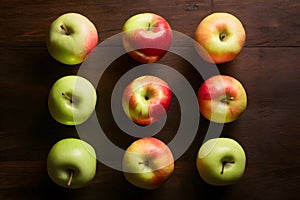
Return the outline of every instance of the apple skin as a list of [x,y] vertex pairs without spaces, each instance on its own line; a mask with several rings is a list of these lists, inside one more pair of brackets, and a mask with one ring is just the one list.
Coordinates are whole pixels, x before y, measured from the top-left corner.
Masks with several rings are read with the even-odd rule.
[[247,106],[247,95],[245,90],[242,84],[236,79],[230,76],[222,75],[215,75],[206,80],[200,87],[198,91],[198,98],[199,108],[202,115],[209,120],[214,122],[221,123],[227,123],[232,122],[238,119],[242,114],[245,110]]
[[197,51],[201,57],[205,60],[209,62],[218,64],[227,62],[231,61],[237,57],[243,49],[246,38],[246,33],[244,28],[241,22],[238,18],[233,15],[229,13],[220,12],[216,12],[207,16],[200,22],[195,31],[194,38],[196,42],[195,45]]
[[123,159],[123,163],[122,163],[124,175],[127,181],[136,186],[145,189],[155,189],[160,187],[170,177],[174,170],[174,160],[173,155],[171,151],[167,145],[160,140],[152,137],[144,137],[146,138],[139,139],[132,143],[126,150]]
[[89,144],[82,140],[74,138],[67,138],[59,141],[52,147],[48,154],[47,159],[47,171],[50,178],[53,182],[60,186],[73,189],[81,188],[87,185],[94,177],[96,173],[96,166],[97,162],[96,155],[94,148]]
[[170,26],[168,22],[162,17],[156,14],[152,13],[140,13],[129,18],[124,24],[122,30],[122,40],[124,48],[129,55],[134,59],[139,62],[144,63],[152,63],[157,61],[163,57],[167,52],[171,44],[172,40],[172,31]]
[[136,123],[142,125],[146,125],[157,122],[168,110],[171,103],[172,97],[172,92],[168,84],[165,81],[155,76],[146,75],[148,76],[142,76],[135,79],[131,82],[128,85],[125,89],[122,96],[122,106],[124,111],[126,115]]
[[63,124],[68,125],[75,125],[80,124],[86,121],[90,116],[94,110],[96,105],[97,100],[97,96],[96,91],[93,85],[86,79],[82,77],[74,75],[69,75],[71,76],[66,76],[59,79],[54,83],[50,91],[48,99],[48,105],[49,111],[52,117],[57,121]]
[[197,154],[196,163],[198,171],[202,179],[207,183],[212,185],[221,186],[230,185],[235,183],[240,180],[243,175],[245,171],[246,163],[246,155],[244,150],[240,144],[236,141],[230,138],[215,138],[207,141],[201,146]]
[[97,30],[93,23],[86,17],[78,13],[67,13],[60,16],[55,20],[52,23],[49,30],[47,41],[47,47],[50,55],[58,61],[62,63],[70,65],[74,65],[82,63],[92,50],[97,46],[98,42],[98,35]]

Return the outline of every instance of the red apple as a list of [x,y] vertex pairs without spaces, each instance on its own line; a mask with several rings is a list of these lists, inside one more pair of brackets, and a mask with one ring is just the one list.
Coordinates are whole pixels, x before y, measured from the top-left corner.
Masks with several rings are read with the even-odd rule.
[[231,61],[237,57],[240,53],[243,48],[246,38],[246,34],[243,26],[240,20],[236,17],[228,13],[219,12],[206,16],[200,23],[196,29],[194,38],[196,42],[195,46],[197,51],[202,58],[207,61],[218,64]]
[[172,40],[172,33],[171,28],[167,21],[162,17],[153,13],[143,13],[132,16],[128,19],[123,26],[123,30],[122,39],[124,48],[129,55],[137,61],[143,63],[151,63],[155,62],[165,55],[169,48],[171,44]]
[[138,187],[146,189],[155,189],[161,186],[170,176],[174,170],[174,160],[173,155],[171,151],[167,145],[160,140],[152,137],[148,137],[137,140],[130,145],[126,150],[124,155],[122,164],[123,168],[123,172],[126,179],[128,181],[132,184]]
[[210,78],[204,82],[201,86],[198,91],[198,96],[199,108],[202,115],[206,118],[212,121],[219,123],[226,123],[231,122],[239,118],[246,108],[247,104],[247,97],[246,92],[244,88],[240,82],[234,78],[230,76],[221,75],[217,75]]
[[171,102],[172,96],[172,92],[169,86],[166,82],[159,78],[154,76],[142,76],[133,80],[125,89],[123,93],[122,99],[122,103],[123,109],[127,116],[132,119],[136,123],[142,125],[147,125],[158,121],[166,113],[169,108]]

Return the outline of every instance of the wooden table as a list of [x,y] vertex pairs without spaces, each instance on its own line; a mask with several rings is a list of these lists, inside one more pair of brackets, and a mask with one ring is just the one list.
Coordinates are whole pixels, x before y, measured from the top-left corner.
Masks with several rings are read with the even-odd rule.
[[[102,0],[74,1],[33,1],[1,0],[0,37],[0,57],[1,61],[0,92],[1,96],[0,103],[0,199],[122,199],[268,199],[299,199],[300,171],[299,149],[300,145],[299,130],[299,101],[300,27],[300,3],[296,0],[276,0],[272,1],[258,0],[247,1],[231,0],[204,0],[200,1],[184,0],[156,1]],[[97,175],[87,187],[77,190],[71,190],[59,187],[49,179],[46,169],[46,156],[53,144],[61,139],[69,137],[78,137],[75,126],[65,126],[58,123],[49,115],[47,104],[47,97],[52,84],[59,78],[66,75],[77,74],[81,65],[69,66],[59,63],[50,56],[45,45],[45,40],[50,23],[61,14],[71,11],[81,13],[93,21],[98,30],[100,43],[120,32],[124,21],[136,13],[147,12],[154,12],[166,18],[174,30],[178,31],[192,38],[197,24],[208,14],[218,11],[230,12],[238,17],[244,24],[247,34],[247,39],[244,50],[234,61],[217,66],[220,73],[235,77],[243,83],[248,95],[248,106],[241,118],[231,124],[225,124],[221,136],[236,139],[244,148],[247,155],[246,175],[236,184],[224,187],[209,186],[199,177],[195,164],[196,154],[204,138],[209,122],[201,117],[197,134],[189,148],[175,163],[175,172],[161,188],[151,191],[141,190],[129,184],[124,178],[122,172],[111,168],[98,161],[97,166]],[[97,92],[99,96],[96,111],[107,137],[114,143],[124,149],[133,141],[133,137],[121,131],[114,122],[110,108],[110,96],[114,85],[125,72],[139,64],[124,55],[117,59],[106,71],[97,87]],[[160,62],[178,70],[190,83],[195,93],[203,81],[190,64],[180,56],[168,53]],[[168,142],[177,130],[180,117],[178,101],[174,100],[165,127],[156,137]]]

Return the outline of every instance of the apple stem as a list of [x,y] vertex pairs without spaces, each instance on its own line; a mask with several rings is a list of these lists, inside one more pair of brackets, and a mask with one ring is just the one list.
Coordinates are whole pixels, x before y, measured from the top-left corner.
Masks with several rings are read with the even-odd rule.
[[69,30],[67,29],[68,28],[63,25],[60,26],[62,30],[64,30],[66,35],[70,35],[71,34]]
[[149,161],[143,161],[145,162],[140,162],[137,164],[143,164],[147,166],[149,165]]
[[71,103],[73,103],[73,99],[68,95],[64,93],[61,94],[66,97],[70,102]]
[[227,164],[229,163],[234,164],[234,161],[226,162],[228,161],[223,161],[222,164],[222,169],[220,173],[223,174],[224,173],[224,169]]
[[229,102],[234,100],[234,97],[230,96],[232,97],[226,97],[222,99],[221,100],[222,104],[223,103],[229,104]]
[[73,177],[74,173],[73,170],[70,170],[70,175],[67,185],[69,188],[71,185],[71,184]]
[[148,31],[150,31],[150,25],[152,24],[148,23]]

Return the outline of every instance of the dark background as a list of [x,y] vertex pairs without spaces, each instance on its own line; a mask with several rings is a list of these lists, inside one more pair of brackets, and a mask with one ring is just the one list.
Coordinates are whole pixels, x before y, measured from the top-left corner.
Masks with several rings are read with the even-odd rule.
[[[259,0],[244,1],[236,0],[206,0],[196,1],[188,0],[134,1],[126,0],[50,1],[32,0],[28,1],[8,0],[1,0],[0,25],[0,59],[1,63],[0,88],[0,199],[132,199],[286,199],[299,199],[300,170],[299,153],[299,102],[300,26],[300,4],[298,0],[275,0],[271,1]],[[52,119],[47,109],[47,97],[52,84],[59,78],[66,75],[76,74],[80,66],[66,66],[51,58],[45,45],[45,39],[51,22],[60,15],[69,11],[82,13],[94,23],[98,30],[100,42],[120,32],[123,24],[132,15],[143,12],[153,12],[166,18],[173,29],[192,37],[199,22],[208,14],[218,11],[230,12],[239,18],[243,23],[247,33],[246,44],[241,54],[233,62],[217,65],[222,74],[233,76],[242,82],[248,94],[248,106],[244,114],[236,121],[224,126],[222,136],[236,139],[244,147],[247,157],[246,175],[237,183],[226,187],[211,186],[202,181],[196,169],[195,160],[197,152],[204,138],[209,122],[201,117],[198,133],[190,148],[175,163],[175,172],[162,187],[153,191],[144,191],[129,184],[124,178],[122,172],[109,168],[98,161],[96,178],[86,187],[78,190],[69,190],[55,185],[48,177],[46,169],[46,156],[52,145],[61,139],[69,137],[78,137],[75,127],[61,125]],[[117,59],[106,71],[97,87],[98,99],[96,111],[105,132],[112,142],[125,149],[134,139],[121,131],[114,122],[110,110],[110,97],[114,84],[124,73],[138,64],[126,55]],[[176,69],[187,78],[196,92],[203,81],[190,64],[177,55],[168,53],[160,62]],[[165,128],[156,136],[167,142],[171,140],[177,130],[180,119],[179,104],[174,97]]]

